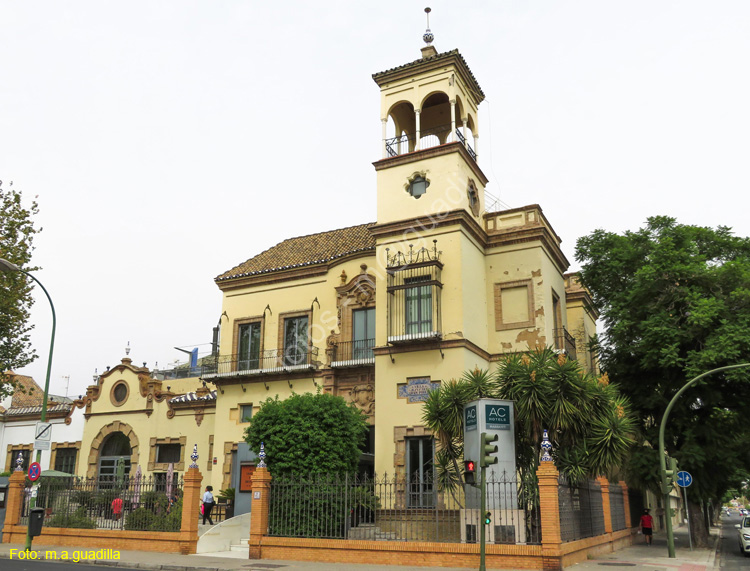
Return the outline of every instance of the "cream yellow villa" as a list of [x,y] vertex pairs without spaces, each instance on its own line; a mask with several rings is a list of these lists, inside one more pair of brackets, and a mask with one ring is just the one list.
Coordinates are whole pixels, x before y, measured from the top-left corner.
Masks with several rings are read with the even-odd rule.
[[479,109],[485,94],[458,50],[439,53],[429,42],[418,60],[372,75],[381,92],[382,155],[375,158],[377,204],[376,221],[288,239],[243,261],[214,279],[223,296],[219,340],[213,356],[179,375],[140,368],[127,358],[100,376],[76,404],[86,415],[77,472],[91,477],[113,473],[120,458],[160,479],[170,463],[181,474],[196,444],[205,481],[217,490],[232,487],[245,495],[255,459],[242,440],[247,421],[266,398],[321,390],[343,397],[365,412],[372,429],[360,466],[362,472],[400,474],[430,471],[434,450],[432,435],[422,424],[422,404],[429,390],[474,368],[492,369],[505,354],[551,345],[592,369],[597,365],[586,349],[587,338],[595,332],[596,313],[587,293],[567,271],[569,264],[560,248],[560,240],[538,204],[503,210],[484,192],[487,182],[478,151],[480,126]]

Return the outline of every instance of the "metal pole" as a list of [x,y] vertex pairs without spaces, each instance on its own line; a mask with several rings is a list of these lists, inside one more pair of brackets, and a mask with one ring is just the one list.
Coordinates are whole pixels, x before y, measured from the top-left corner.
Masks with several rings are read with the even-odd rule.
[[[52,312],[52,329],[46,376],[41,413],[41,422],[46,422],[49,387],[51,368],[54,346],[56,326],[56,315],[53,303],[49,294],[41,282],[31,274],[19,268],[18,270],[33,279],[41,288],[44,292],[50,304]],[[31,510],[36,507],[36,497],[32,493],[29,506],[29,523],[27,526],[27,534],[25,548],[26,551],[30,551],[32,543],[32,538],[30,532]],[[41,460],[42,451],[38,448],[36,451],[36,462],[40,464]]]
[[693,550],[692,544],[692,540],[691,525],[689,513],[689,506],[687,496],[687,487],[683,487],[687,521],[688,525],[688,531],[689,543],[691,551]]
[[[670,505],[669,495],[670,485],[667,480],[665,452],[665,429],[669,414],[673,406],[677,399],[685,390],[704,377],[713,373],[737,368],[748,367],[750,363],[741,364],[722,367],[711,370],[696,377],[687,382],[674,396],[669,403],[664,413],[661,423],[659,433],[659,451],[660,471],[662,487],[662,492],[664,495],[664,503],[667,509]],[[670,514],[667,511],[666,524],[668,551],[670,558],[675,558],[674,536]]]
[[485,562],[485,540],[486,528],[485,521],[486,499],[486,467],[480,467],[480,492],[481,494],[480,503],[480,560],[479,571],[486,571]]

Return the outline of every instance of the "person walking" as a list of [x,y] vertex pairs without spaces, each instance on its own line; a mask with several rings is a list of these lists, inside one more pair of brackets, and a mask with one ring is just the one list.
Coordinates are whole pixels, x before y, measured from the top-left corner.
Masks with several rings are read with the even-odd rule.
[[205,492],[202,499],[203,505],[203,525],[205,525],[207,518],[210,525],[214,525],[212,520],[210,516],[212,509],[214,505],[214,497],[212,493],[213,489],[210,485],[206,487]]
[[122,516],[123,506],[123,500],[118,496],[116,496],[111,503],[111,506],[114,519],[116,521],[120,520]]
[[649,509],[645,509],[644,513],[641,517],[640,523],[642,532],[645,538],[646,545],[651,545],[652,539],[653,518],[649,513]]

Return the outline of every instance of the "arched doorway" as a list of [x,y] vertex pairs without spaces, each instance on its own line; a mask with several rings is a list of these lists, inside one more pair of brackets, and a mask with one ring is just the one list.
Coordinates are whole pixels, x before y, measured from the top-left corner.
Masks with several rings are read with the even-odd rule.
[[97,474],[99,482],[104,482],[113,481],[118,474],[118,466],[121,462],[124,467],[124,476],[128,478],[130,471],[132,450],[129,438],[121,432],[114,432],[108,436],[102,444],[99,457]]

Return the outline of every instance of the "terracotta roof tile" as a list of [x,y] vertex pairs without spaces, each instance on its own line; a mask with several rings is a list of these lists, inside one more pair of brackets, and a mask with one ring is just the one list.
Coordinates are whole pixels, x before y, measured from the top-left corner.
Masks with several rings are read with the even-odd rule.
[[395,73],[430,62],[457,57],[466,70],[472,84],[472,89],[476,91],[476,95],[481,103],[485,96],[474,75],[463,57],[456,48],[447,52],[440,53],[426,58],[421,58],[416,60],[372,75],[373,78],[378,85],[385,81],[387,77]]
[[11,380],[15,385],[11,404],[11,408],[20,407],[41,406],[43,398],[43,389],[34,381],[32,377],[16,374],[11,374]]
[[215,278],[217,282],[235,278],[318,264],[324,264],[348,254],[375,249],[375,241],[369,230],[374,224],[374,222],[340,229],[287,239]]

